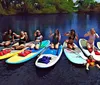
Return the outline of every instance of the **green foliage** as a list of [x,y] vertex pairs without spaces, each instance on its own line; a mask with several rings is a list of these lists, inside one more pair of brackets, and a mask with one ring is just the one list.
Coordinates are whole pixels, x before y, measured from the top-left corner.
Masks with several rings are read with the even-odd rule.
[[7,15],[6,10],[3,9],[1,3],[0,4],[0,14]]
[[[41,13],[66,13],[73,12],[77,11],[78,7],[77,10],[74,6],[73,0],[22,0],[26,3],[25,4],[23,8],[25,8],[28,13],[32,13],[32,14],[36,13],[40,14]],[[21,12],[20,7],[18,6],[14,8],[14,7],[9,6],[9,8],[7,9],[3,9],[1,3],[0,4],[0,14],[6,14],[4,15],[15,14]],[[94,7],[95,3],[96,5],[95,0],[84,0],[82,4],[83,5],[79,5],[79,9],[84,10],[88,10],[88,7],[91,7],[92,4]],[[38,3],[39,7],[39,9],[36,8],[34,4],[34,3]],[[79,2],[79,0],[78,0],[77,1],[75,4],[78,5],[76,4],[81,4],[77,2]]]
[[74,10],[73,9],[74,5],[73,0],[54,0],[53,3],[58,11],[59,12],[65,13],[69,12],[73,12]]
[[33,12],[34,7],[33,6],[33,0],[24,0],[26,7],[26,8],[28,11],[29,12]]
[[43,8],[42,11],[42,13],[57,13],[55,6],[48,6],[47,8]]

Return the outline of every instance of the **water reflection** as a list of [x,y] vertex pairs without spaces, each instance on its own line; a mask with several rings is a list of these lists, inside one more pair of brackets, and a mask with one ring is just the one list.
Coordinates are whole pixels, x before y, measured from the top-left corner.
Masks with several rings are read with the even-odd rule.
[[4,31],[5,31],[9,28],[13,29],[16,33],[18,33],[22,30],[27,31],[29,35],[29,39],[32,40],[34,39],[33,34],[36,29],[40,29],[42,32],[44,36],[44,39],[48,39],[50,29],[51,30],[54,32],[54,30],[58,28],[60,31],[62,35],[62,39],[61,43],[62,42],[67,38],[65,36],[64,38],[64,33],[68,31],[73,28],[74,29],[75,29],[79,36],[79,37],[83,37],[84,33],[86,33],[90,28],[94,27],[99,34],[100,34],[99,28],[100,26],[100,18],[99,14],[95,13],[85,14],[78,14],[74,13],[72,14],[59,14],[43,15],[39,15],[23,16],[6,16],[0,17],[0,41],[2,38],[1,36]]

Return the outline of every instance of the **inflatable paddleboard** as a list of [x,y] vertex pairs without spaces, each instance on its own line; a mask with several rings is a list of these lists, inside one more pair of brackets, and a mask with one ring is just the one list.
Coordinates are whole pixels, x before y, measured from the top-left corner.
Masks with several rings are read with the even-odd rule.
[[[87,40],[85,39],[80,39],[79,42],[80,47],[85,54],[87,56],[88,56],[92,55],[93,57],[96,61],[100,61],[100,55],[97,55],[94,50],[92,52],[90,53],[87,48],[86,46]],[[94,49],[96,49],[97,52],[100,52],[100,50],[94,46]]]
[[97,42],[97,46],[99,50],[100,48],[100,42]]
[[40,48],[38,50],[32,49],[27,49],[33,52],[31,53],[26,56],[19,56],[18,54],[6,60],[6,63],[11,64],[18,64],[23,63],[35,57],[42,52],[45,48],[49,46],[50,42],[49,40],[44,40],[46,41],[42,41],[40,45]]
[[[62,53],[62,45],[60,45],[58,49],[52,49],[49,47],[42,53],[43,54],[39,56],[35,63],[36,66],[40,68],[47,68],[52,66],[56,64],[60,58]],[[43,61],[40,61],[41,60]]]
[[85,57],[83,53],[80,49],[76,44],[74,44],[75,48],[76,49],[72,50],[68,48],[67,47],[67,43],[65,41],[63,44],[64,52],[66,56],[68,59],[69,60],[73,63],[78,64],[85,64],[87,59],[87,57]]
[[[28,48],[27,46],[26,48],[25,48],[21,50],[12,50],[8,53],[1,55],[0,56],[0,60],[2,60],[13,56],[20,52],[21,52]],[[20,44],[17,42],[11,46],[9,47],[15,46]],[[29,44],[34,41],[30,41],[32,42],[25,43],[25,45]],[[10,49],[8,48],[1,48],[6,51],[6,49]]]

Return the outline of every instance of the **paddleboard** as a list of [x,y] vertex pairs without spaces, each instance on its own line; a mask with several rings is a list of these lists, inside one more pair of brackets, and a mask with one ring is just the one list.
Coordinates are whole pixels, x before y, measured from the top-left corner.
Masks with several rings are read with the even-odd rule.
[[69,60],[73,63],[76,64],[85,64],[87,59],[87,57],[85,57],[83,53],[78,46],[74,43],[75,48],[76,49],[72,50],[68,48],[67,47],[67,43],[65,41],[63,44],[64,52],[66,56],[68,59]]
[[[96,55],[94,51],[94,50],[90,53],[87,48],[86,46],[87,40],[85,39],[80,39],[79,42],[80,47],[85,54],[87,56],[88,56],[92,55],[93,57],[96,61],[100,61],[100,55]],[[94,47],[99,53],[100,51],[98,48],[97,49],[95,45]]]
[[42,41],[40,45],[40,48],[37,50],[33,49],[29,49],[33,52],[24,57],[22,56],[20,56],[17,54],[14,56],[6,60],[6,63],[11,64],[18,64],[23,63],[35,57],[42,52],[45,48],[49,46],[50,42],[49,40],[44,40],[46,41]]
[[[60,45],[58,49],[53,49],[50,47],[47,48],[38,58],[35,63],[35,65],[39,68],[47,68],[52,66],[56,64],[59,60],[61,56],[62,52],[62,45]],[[39,62],[40,59],[44,57],[51,58],[48,63]]]

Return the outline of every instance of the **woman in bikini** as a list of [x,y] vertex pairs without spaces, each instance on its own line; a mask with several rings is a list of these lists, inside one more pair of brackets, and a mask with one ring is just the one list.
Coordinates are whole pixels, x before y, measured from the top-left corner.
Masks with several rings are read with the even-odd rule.
[[5,46],[5,47],[9,46],[9,45],[14,43],[15,39],[14,41],[14,37],[15,33],[10,29],[8,31],[3,34],[3,40],[4,40],[1,44],[0,42],[0,46]]
[[74,42],[75,38],[78,42],[78,37],[74,29],[70,30],[70,32],[66,33],[65,32],[65,36],[68,36],[68,40],[64,41],[67,43],[67,48],[75,50],[73,49],[75,49]]

